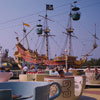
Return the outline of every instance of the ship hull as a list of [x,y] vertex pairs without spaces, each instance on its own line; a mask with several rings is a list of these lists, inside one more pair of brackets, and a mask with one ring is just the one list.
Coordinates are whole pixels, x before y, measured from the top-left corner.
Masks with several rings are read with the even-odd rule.
[[23,61],[29,63],[31,63],[35,65],[51,66],[66,66],[66,63],[68,67],[75,67],[73,68],[78,67],[81,65],[82,65],[82,63],[78,64],[75,63],[77,57],[73,56],[63,56],[65,55],[58,57],[53,58],[55,59],[49,60],[47,59],[45,55],[43,56],[44,55],[39,55],[37,51],[32,51],[25,49],[21,43],[18,43],[17,45],[16,43],[17,51],[19,53],[15,54],[15,57],[19,57],[18,54],[19,54],[22,60]]

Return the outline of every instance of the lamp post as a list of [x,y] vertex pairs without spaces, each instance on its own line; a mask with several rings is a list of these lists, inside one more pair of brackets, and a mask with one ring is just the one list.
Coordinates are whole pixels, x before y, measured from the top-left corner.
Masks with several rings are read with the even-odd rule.
[[67,59],[67,50],[65,48],[65,60],[66,70],[68,68]]

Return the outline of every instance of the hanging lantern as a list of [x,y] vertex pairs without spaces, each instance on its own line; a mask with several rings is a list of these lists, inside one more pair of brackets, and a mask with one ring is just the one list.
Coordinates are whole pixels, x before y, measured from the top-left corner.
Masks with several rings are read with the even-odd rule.
[[37,30],[37,34],[40,35],[41,35],[43,30],[42,29],[42,25],[40,24],[36,26],[38,27]]

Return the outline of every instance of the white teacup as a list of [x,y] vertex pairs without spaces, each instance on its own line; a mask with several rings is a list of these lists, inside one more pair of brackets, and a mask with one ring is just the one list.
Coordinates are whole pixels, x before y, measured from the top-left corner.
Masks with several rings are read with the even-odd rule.
[[35,73],[32,73],[28,74],[20,74],[19,77],[19,81],[23,82],[28,81],[44,81],[44,77],[48,76],[48,74],[42,73],[37,73],[33,74]]
[[100,84],[100,80],[97,80],[96,77],[95,72],[93,71],[89,72],[85,72],[86,78],[86,84],[89,85],[96,84]]
[[[77,77],[73,76],[67,76],[63,78],[55,77],[51,76],[53,77],[45,77],[44,80],[48,82],[57,82],[61,85],[62,89],[60,96],[54,100],[76,100],[82,95],[83,89],[85,86],[85,77],[83,76],[75,76]],[[57,87],[56,86],[52,86],[51,88],[50,95],[54,95],[57,91]]]
[[0,72],[0,82],[6,82],[7,81],[12,77],[12,73],[10,72]]
[[[45,82],[3,82],[1,83],[0,84],[0,90],[4,89],[8,89],[6,90],[11,89],[12,91],[12,95],[16,95],[20,96],[19,99],[26,98],[29,100],[52,100],[56,98],[60,95],[61,89],[60,85],[59,84],[55,82],[51,83]],[[53,85],[55,85],[53,84],[57,85],[58,89],[58,92],[54,95],[50,97],[49,96],[50,87]],[[0,100],[2,100],[3,96],[1,99],[0,97]],[[6,100],[8,100],[7,98]]]

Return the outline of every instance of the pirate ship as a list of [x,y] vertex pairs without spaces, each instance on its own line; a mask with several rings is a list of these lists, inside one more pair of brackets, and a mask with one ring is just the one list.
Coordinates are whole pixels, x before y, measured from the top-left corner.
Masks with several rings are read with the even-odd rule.
[[[66,35],[68,38],[68,50],[66,50],[64,55],[63,53],[61,56],[56,57],[52,59],[49,58],[48,50],[49,52],[48,45],[48,41],[49,37],[55,36],[50,34],[50,29],[48,27],[48,20],[51,20],[48,18],[47,11],[49,10],[53,10],[53,5],[46,5],[46,13],[45,17],[41,16],[44,18],[45,22],[44,29],[40,23],[37,26],[33,27],[27,34],[25,28],[23,30],[25,35],[22,40],[21,39],[20,42],[18,37],[16,37],[17,41],[18,41],[16,45],[17,49],[17,50],[14,55],[15,56],[15,60],[18,64],[22,64],[23,62],[26,63],[24,62],[30,63],[35,65],[52,66],[66,66],[67,68],[72,67],[77,68],[75,67],[79,67],[85,62],[88,55],[97,48],[96,39],[96,32],[94,36],[95,41],[91,50],[80,58],[80,60],[77,60],[77,57],[72,55],[71,52],[71,45],[72,37],[76,37],[73,34],[74,29],[73,29],[72,25],[72,21],[76,21],[80,20],[80,8],[76,6],[76,2],[77,4],[76,0],[71,6],[71,10],[69,14],[69,24],[67,28],[66,29]],[[44,37],[46,42],[46,54],[40,54],[39,55],[38,50],[30,50],[29,44],[28,41],[27,36],[31,31],[35,29],[36,27],[37,29],[37,34],[40,36]],[[27,50],[21,43],[21,40],[22,42],[24,38],[25,40],[25,37],[27,42],[28,48]],[[29,26],[28,24],[24,23],[24,25]],[[67,54],[66,52],[67,51]]]

